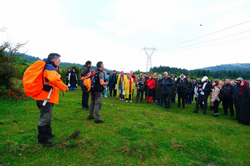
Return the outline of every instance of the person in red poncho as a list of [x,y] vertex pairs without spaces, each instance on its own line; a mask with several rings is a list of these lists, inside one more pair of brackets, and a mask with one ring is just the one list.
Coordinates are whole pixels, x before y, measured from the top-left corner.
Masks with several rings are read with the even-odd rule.
[[151,78],[153,78],[151,73],[148,77],[147,81],[146,82],[146,99],[147,103],[151,103],[153,99],[153,94],[155,86],[155,81]]

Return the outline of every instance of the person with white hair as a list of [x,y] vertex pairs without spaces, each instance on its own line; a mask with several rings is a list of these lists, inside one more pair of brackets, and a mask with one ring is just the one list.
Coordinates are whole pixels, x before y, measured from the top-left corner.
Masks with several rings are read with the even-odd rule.
[[195,108],[195,112],[194,110],[193,113],[198,113],[200,103],[203,102],[204,106],[203,107],[203,114],[206,115],[207,107],[207,103],[208,97],[210,94],[212,88],[212,84],[208,81],[208,77],[206,76],[204,76],[202,80],[202,84],[199,88],[199,90],[198,88],[199,93],[197,101]]

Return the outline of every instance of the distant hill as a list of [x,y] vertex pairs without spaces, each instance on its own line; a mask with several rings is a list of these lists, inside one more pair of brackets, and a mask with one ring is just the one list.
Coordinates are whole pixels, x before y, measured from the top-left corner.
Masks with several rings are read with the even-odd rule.
[[210,70],[212,72],[223,70],[230,71],[228,70],[234,71],[232,70],[239,71],[250,71],[250,63],[237,63],[233,64],[224,64],[216,66],[207,67],[199,69],[196,70]]
[[[20,56],[32,62],[39,60],[42,60],[38,57],[36,57],[29,55],[25,54],[21,54],[20,52]],[[84,65],[82,64],[75,63],[61,62],[60,65],[61,69],[63,67],[74,66],[72,65],[76,66],[81,67]],[[96,70],[97,68],[97,67],[92,65],[92,66],[91,70],[92,69]],[[114,71],[107,69],[104,70],[111,73]]]

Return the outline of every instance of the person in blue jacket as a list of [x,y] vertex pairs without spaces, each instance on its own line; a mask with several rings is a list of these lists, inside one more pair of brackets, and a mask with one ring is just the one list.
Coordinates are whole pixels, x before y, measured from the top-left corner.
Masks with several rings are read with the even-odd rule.
[[[110,78],[108,74],[107,76],[107,71],[104,71],[106,83],[110,84],[109,83],[109,78]],[[104,97],[107,98],[107,95],[108,91],[107,84],[104,88]]]
[[173,84],[173,80],[169,77],[167,72],[164,72],[164,77],[161,83],[162,87],[162,91],[163,99],[165,104],[165,108],[170,109],[171,101],[171,89]]

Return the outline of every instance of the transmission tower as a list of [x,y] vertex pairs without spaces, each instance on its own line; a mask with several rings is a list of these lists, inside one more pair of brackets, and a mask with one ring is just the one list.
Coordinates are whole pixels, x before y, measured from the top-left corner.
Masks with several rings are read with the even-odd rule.
[[[145,47],[141,50],[144,50],[146,54],[147,58],[146,68],[146,72],[149,72],[152,67],[152,60],[151,59],[153,54],[155,50],[158,50],[154,48],[147,48]],[[150,54],[146,51],[152,51]]]

